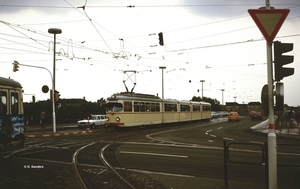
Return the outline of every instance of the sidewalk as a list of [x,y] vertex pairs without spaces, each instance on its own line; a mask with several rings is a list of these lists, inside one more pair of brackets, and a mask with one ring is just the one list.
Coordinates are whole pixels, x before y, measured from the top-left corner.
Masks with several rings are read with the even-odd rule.
[[[287,123],[284,119],[280,122],[276,116],[275,121],[275,133],[279,135],[283,135],[299,136],[299,134],[300,128],[299,130],[300,125],[295,121],[292,122],[288,124]],[[250,130],[254,132],[258,132],[268,134],[269,132],[268,126],[269,122],[269,119],[266,120],[256,125],[251,127]]]
[[52,137],[61,136],[72,135],[81,134],[92,133],[96,131],[94,130],[92,130],[78,129],[77,125],[67,124],[60,124],[56,125],[56,131],[54,134],[52,125],[46,126],[42,128],[39,126],[25,126],[25,138],[33,138]]

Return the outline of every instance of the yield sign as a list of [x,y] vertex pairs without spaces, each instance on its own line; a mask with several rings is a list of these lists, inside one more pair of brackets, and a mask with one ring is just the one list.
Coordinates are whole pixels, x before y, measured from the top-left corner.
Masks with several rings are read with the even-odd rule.
[[282,25],[286,18],[290,10],[288,9],[249,9],[248,11],[250,15],[256,24],[267,41],[268,43],[272,43]]

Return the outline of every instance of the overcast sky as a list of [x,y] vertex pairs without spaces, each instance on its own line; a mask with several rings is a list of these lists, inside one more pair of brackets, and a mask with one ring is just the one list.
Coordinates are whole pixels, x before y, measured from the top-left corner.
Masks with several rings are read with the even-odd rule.
[[[56,90],[60,92],[62,98],[85,98],[89,101],[95,101],[101,98],[106,98],[115,93],[125,91],[124,81],[130,91],[136,82],[134,92],[152,94],[162,96],[162,70],[158,68],[165,65],[164,76],[164,97],[185,100],[189,100],[194,96],[202,96],[202,86],[200,80],[206,80],[203,84],[203,95],[220,101],[229,102],[247,103],[261,100],[261,88],[267,83],[266,46],[265,40],[249,14],[247,9],[256,9],[266,5],[264,0],[243,1],[239,0],[218,1],[204,0],[200,1],[192,0],[153,0],[149,1],[117,0],[104,1],[94,0],[57,0],[53,1],[43,0],[0,0],[0,76],[20,81],[24,89],[24,102],[30,102],[32,94],[36,96],[36,100],[49,100],[49,93],[45,94],[40,90],[44,84],[52,88],[50,73],[44,69],[21,66],[18,72],[12,72],[14,59],[21,64],[43,67],[53,73],[53,34],[48,33],[49,28],[60,28],[63,32],[57,35],[56,55]],[[295,75],[283,79],[284,85],[285,103],[292,106],[300,105],[300,87],[299,83],[300,69],[299,58],[295,52],[300,52],[300,2],[296,0],[270,0],[270,4],[277,9],[288,8],[290,12],[275,39],[284,43],[294,43],[294,49],[290,54],[295,55],[294,62],[287,66],[295,68]],[[163,32],[165,46],[159,46],[158,32]],[[223,100],[221,89],[225,90]]]

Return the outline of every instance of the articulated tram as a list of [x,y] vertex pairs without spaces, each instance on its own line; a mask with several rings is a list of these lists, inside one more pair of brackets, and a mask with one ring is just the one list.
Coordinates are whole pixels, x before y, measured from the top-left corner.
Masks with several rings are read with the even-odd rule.
[[109,118],[106,122],[106,127],[130,127],[152,125],[158,124],[175,123],[191,121],[202,120],[207,120],[211,118],[211,104],[206,102],[182,101],[177,100],[173,99],[162,99],[154,95],[126,92],[114,94],[111,97],[107,98],[106,111],[106,116]]
[[20,83],[15,81],[11,79],[0,77],[0,149],[3,147],[9,147],[18,146],[23,147],[25,138],[24,135],[24,119],[23,104],[22,87]]

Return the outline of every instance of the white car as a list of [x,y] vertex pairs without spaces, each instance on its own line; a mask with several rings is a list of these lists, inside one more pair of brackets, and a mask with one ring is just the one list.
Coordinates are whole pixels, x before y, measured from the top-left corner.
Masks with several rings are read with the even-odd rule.
[[87,119],[81,120],[77,122],[78,128],[84,127],[87,128],[89,124],[89,128],[93,129],[98,126],[105,126],[106,124],[107,119],[106,115],[91,115],[90,119]]

